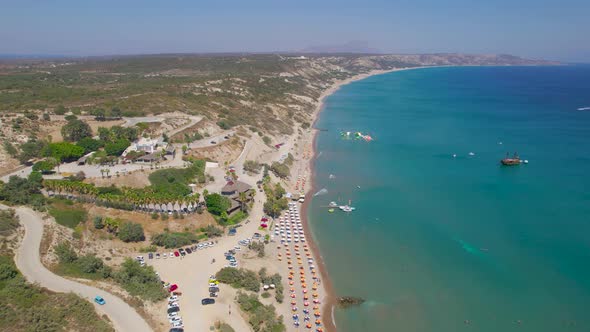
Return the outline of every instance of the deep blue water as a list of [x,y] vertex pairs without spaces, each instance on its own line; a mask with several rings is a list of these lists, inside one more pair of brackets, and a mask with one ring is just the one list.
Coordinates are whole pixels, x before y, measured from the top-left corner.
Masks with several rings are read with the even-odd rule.
[[[590,66],[567,66],[563,67],[470,67],[417,69],[376,76],[345,86],[328,98],[316,127],[329,129],[320,133],[315,147],[321,154],[315,164],[317,189],[326,188],[329,193],[313,198],[309,212],[313,235],[318,243],[337,294],[361,296],[368,301],[360,307],[336,311],[336,321],[339,331],[495,331],[590,331],[590,157],[590,112],[576,109],[590,106]],[[501,167],[498,162],[507,152],[517,152],[530,163],[514,167]],[[341,139],[341,130],[369,133],[376,139],[372,143]],[[345,205],[350,200],[357,209],[354,213],[328,212],[325,206],[332,200]]]

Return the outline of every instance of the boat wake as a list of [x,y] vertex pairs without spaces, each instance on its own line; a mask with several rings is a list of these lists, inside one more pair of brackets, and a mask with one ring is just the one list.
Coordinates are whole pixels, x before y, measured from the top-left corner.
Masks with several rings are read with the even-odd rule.
[[335,175],[331,174],[329,175],[329,179],[334,179],[335,177]]
[[590,107],[582,107],[580,108],[576,109],[580,111],[590,110]]
[[324,188],[320,190],[313,195],[314,197],[317,196],[324,195],[328,193],[328,190],[325,188]]

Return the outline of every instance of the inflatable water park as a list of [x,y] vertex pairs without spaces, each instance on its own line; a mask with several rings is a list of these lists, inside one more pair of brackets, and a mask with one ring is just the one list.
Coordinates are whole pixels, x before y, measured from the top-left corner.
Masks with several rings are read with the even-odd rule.
[[366,134],[364,134],[361,132],[342,131],[340,134],[343,139],[347,139],[362,140],[369,142],[373,140],[373,139],[370,135]]

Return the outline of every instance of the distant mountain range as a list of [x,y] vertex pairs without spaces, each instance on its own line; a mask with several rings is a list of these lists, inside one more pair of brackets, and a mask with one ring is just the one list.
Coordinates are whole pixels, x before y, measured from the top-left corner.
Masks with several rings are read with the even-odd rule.
[[338,45],[327,45],[311,46],[304,49],[299,52],[306,53],[327,54],[331,53],[336,54],[348,54],[352,53],[357,54],[382,54],[383,52],[377,49],[369,47],[369,43],[366,41],[356,40],[358,41],[350,41],[344,44]]

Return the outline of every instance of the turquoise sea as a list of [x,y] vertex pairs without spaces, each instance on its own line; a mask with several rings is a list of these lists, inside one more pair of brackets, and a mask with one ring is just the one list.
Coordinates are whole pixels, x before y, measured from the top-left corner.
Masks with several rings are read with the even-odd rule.
[[[558,66],[552,67],[476,67],[430,68],[397,72],[372,77],[345,86],[328,98],[316,126],[322,129],[316,142],[315,191],[325,188],[327,193],[313,198],[308,211],[313,235],[318,244],[336,293],[363,297],[368,301],[359,307],[335,312],[336,325],[341,332],[376,331],[422,331],[445,332],[468,331],[590,331],[590,110],[577,110],[590,105],[590,66]],[[514,167],[501,167],[498,162],[508,152],[517,152],[530,163]],[[374,142],[343,140],[339,131],[359,131],[373,136]],[[352,213],[328,212],[326,207],[331,200],[346,205],[350,199],[356,210]]]

